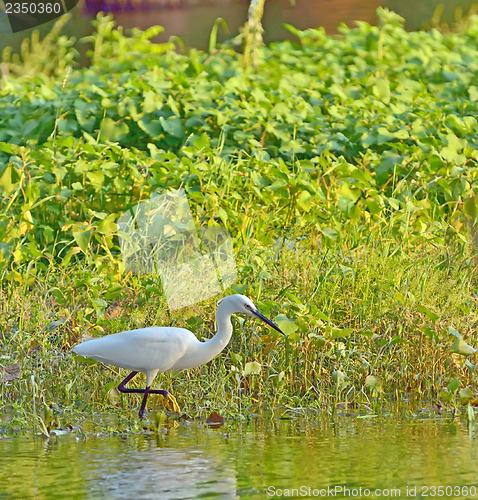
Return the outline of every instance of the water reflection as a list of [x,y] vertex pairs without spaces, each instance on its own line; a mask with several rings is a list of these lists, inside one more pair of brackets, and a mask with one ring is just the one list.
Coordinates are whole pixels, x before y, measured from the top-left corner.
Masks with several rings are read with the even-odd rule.
[[70,497],[87,498],[134,498],[138,499],[161,498],[194,498],[201,496],[264,498],[270,486],[277,489],[308,487],[313,488],[351,486],[371,489],[398,488],[406,497],[406,488],[416,485],[472,486],[476,480],[477,447],[474,439],[470,437],[467,423],[458,419],[440,421],[431,419],[366,419],[342,417],[334,419],[320,418],[282,421],[271,418],[258,419],[247,425],[228,423],[221,430],[212,430],[198,423],[188,427],[182,424],[165,436],[126,435],[122,437],[97,437],[93,435],[77,440],[73,434],[48,440],[0,439],[0,498],[50,497],[67,491]]
[[205,450],[161,448],[152,445],[149,450],[132,451],[124,452],[117,449],[103,450],[93,458],[90,453],[84,453],[82,465],[89,497],[98,497],[116,499],[129,499],[133,498],[150,499],[172,499],[219,495],[224,498],[233,498],[237,489],[236,474],[232,465],[212,458]]
[[0,442],[0,453],[2,460],[0,467],[0,498],[50,497],[51,493],[69,492],[68,496],[77,497],[119,499],[172,499],[219,495],[223,498],[235,498],[237,489],[236,471],[233,464],[228,461],[225,456],[209,450],[202,444],[192,447],[188,437],[181,447],[181,439],[177,435],[173,442],[177,448],[166,446],[158,439],[142,437],[115,438],[107,437],[91,437],[85,440],[78,440],[71,435],[46,440],[42,438],[30,439],[6,439]]

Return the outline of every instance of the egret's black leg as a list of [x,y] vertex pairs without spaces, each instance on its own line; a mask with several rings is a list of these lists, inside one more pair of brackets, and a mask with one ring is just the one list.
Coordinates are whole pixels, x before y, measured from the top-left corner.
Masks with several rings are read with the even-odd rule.
[[135,392],[134,391],[136,390],[131,389],[127,389],[125,386],[131,379],[135,377],[138,373],[137,371],[132,371],[118,386],[118,390],[123,393]]
[[136,371],[132,371],[118,386],[118,390],[123,393],[131,393],[144,394],[139,414],[140,418],[144,418],[144,412],[149,394],[160,394],[164,396],[168,396],[169,392],[165,390],[151,390],[150,386],[145,389],[129,389],[124,386],[139,373]]
[[142,418],[144,418],[144,413],[148,396],[150,392],[150,387],[146,387],[145,391],[144,389],[144,394],[141,406],[139,413],[139,417]]

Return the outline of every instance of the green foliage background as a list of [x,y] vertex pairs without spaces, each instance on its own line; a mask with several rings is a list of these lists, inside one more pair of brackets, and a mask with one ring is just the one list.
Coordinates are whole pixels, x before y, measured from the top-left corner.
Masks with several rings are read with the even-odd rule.
[[[395,390],[424,392],[433,397],[452,379],[472,383],[475,369],[454,363],[448,351],[451,325],[472,343],[476,338],[476,267],[472,241],[476,236],[478,161],[478,17],[470,17],[461,33],[405,32],[400,16],[380,9],[378,27],[359,22],[354,30],[343,26],[339,36],[328,36],[321,28],[302,31],[289,27],[297,40],[271,44],[256,51],[256,68],[244,68],[240,54],[227,45],[178,54],[173,43],[155,44],[150,41],[160,28],[125,35],[107,18],[99,17],[91,42],[91,65],[76,69],[73,41],[57,34],[24,46],[21,59],[4,52],[3,78],[0,82],[0,262],[2,290],[3,351],[9,360],[21,362],[25,375],[34,369],[27,349],[40,345],[47,355],[58,356],[66,373],[70,362],[65,353],[86,331],[96,334],[169,320],[159,286],[154,276],[136,277],[123,273],[116,233],[116,219],[133,204],[170,188],[185,188],[199,226],[218,222],[226,226],[234,238],[240,277],[233,291],[247,292],[288,329],[289,337],[284,346],[269,331],[263,339],[237,339],[227,363],[216,362],[201,370],[220,387],[207,404],[221,404],[246,397],[271,403],[296,401],[309,405],[337,402],[337,398],[371,401],[366,377],[378,375],[390,393]],[[58,367],[35,364],[36,372],[52,378],[41,401],[59,399]],[[32,382],[26,377],[2,389],[9,404]],[[204,322],[186,312],[180,320],[198,329]],[[70,373],[72,396],[65,397],[64,407],[79,399]],[[185,400],[190,412],[199,412],[197,402]],[[190,392],[194,380],[181,379]]]

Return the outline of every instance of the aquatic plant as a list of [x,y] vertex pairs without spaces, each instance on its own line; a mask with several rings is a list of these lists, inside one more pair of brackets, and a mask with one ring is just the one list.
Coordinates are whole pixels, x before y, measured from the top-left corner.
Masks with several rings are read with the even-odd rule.
[[[458,405],[458,393],[476,382],[474,354],[457,352],[455,330],[470,347],[476,346],[476,239],[478,146],[476,135],[478,110],[477,61],[478,18],[472,16],[464,32],[405,32],[401,17],[382,9],[378,27],[358,22],[356,28],[341,27],[340,36],[327,36],[322,29],[298,30],[288,27],[297,39],[258,47],[257,69],[243,70],[241,55],[225,45],[206,53],[196,50],[178,54],[172,44],[153,44],[150,39],[160,28],[123,34],[106,16],[97,18],[88,68],[65,68],[27,76],[20,58],[0,82],[0,282],[1,362],[4,368],[20,363],[19,377],[0,382],[1,410],[10,420],[9,428],[43,420],[45,428],[74,421],[81,411],[120,406],[134,414],[134,402],[121,399],[114,389],[122,374],[113,371],[109,387],[96,383],[103,366],[93,365],[78,378],[70,347],[86,334],[94,336],[171,321],[157,276],[125,273],[118,244],[116,220],[130,206],[166,189],[182,187],[186,191],[198,226],[218,221],[229,229],[237,251],[238,279],[231,292],[249,294],[288,336],[284,342],[269,332],[254,336],[251,323],[240,322],[240,334],[225,355],[197,372],[179,374],[174,383],[176,396],[188,415],[203,414],[211,409],[238,416],[259,405],[335,409],[342,404],[369,408],[414,397],[441,404]],[[174,314],[174,324],[194,328],[199,337],[212,328],[212,302]],[[163,376],[160,387],[171,389],[171,375]]]

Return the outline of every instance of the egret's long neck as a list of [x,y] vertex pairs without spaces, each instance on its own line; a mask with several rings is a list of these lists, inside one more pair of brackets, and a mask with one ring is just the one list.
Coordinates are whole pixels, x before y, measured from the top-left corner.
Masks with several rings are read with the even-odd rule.
[[206,362],[217,356],[226,346],[230,341],[233,331],[231,320],[231,313],[223,310],[219,307],[216,314],[216,319],[217,331],[214,337],[203,343],[203,348],[204,356],[208,358],[208,359],[202,362]]

